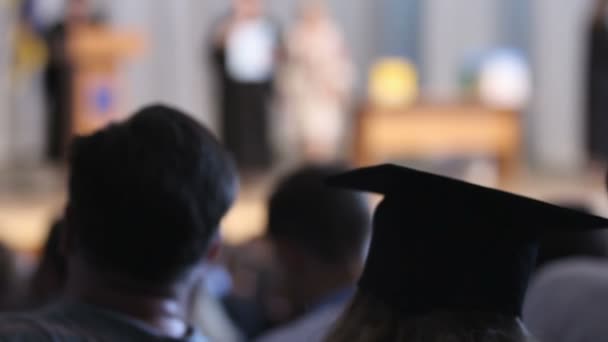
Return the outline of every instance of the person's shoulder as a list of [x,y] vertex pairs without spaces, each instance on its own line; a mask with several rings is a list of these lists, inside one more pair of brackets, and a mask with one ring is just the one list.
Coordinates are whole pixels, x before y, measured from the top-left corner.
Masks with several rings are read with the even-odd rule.
[[343,308],[342,306],[333,306],[319,311],[310,313],[290,323],[271,331],[255,341],[258,342],[279,342],[283,341],[302,342],[312,342],[323,341],[335,321],[341,312]]
[[30,314],[23,313],[19,314],[6,314],[0,315],[0,342],[8,342],[49,341],[53,341],[52,336],[49,331],[45,327],[45,322],[43,318],[35,314]]

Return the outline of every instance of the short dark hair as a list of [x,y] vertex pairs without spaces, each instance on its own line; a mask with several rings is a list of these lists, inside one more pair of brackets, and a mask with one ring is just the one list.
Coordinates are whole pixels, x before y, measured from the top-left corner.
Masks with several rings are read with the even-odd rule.
[[370,215],[369,208],[363,196],[354,192],[331,188],[325,185],[325,178],[344,172],[346,168],[336,165],[311,165],[302,168],[289,175],[278,184],[269,201],[268,218],[268,235],[273,239],[279,239],[288,240],[320,258],[323,262],[340,264],[350,262],[362,253],[370,232]]
[[128,275],[131,279],[161,282],[170,282],[187,273],[203,256],[219,225],[221,219],[233,202],[237,188],[237,174],[232,160],[224,149],[207,129],[182,112],[162,105],[154,105],[142,109],[125,122],[114,124],[90,136],[77,138],[72,145],[69,185],[68,225],[70,233],[70,239],[88,263],[102,270]]

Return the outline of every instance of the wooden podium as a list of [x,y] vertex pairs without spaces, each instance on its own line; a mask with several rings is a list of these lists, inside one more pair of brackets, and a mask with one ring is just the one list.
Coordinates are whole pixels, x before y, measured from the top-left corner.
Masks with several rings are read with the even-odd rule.
[[73,81],[73,110],[71,118],[71,136],[89,134],[107,125],[111,122],[123,118],[124,114],[121,110],[125,96],[125,90],[121,84],[120,63],[141,55],[144,49],[144,40],[142,35],[132,32],[116,31],[105,26],[97,25],[80,25],[69,30],[68,50],[74,66]]
[[518,112],[503,111],[478,105],[459,105],[419,104],[407,109],[384,109],[369,107],[364,109],[360,114],[356,139],[356,157],[358,165],[364,165],[382,162],[390,158],[419,157],[438,155],[487,155],[496,156],[499,162],[501,178],[506,179],[517,166],[520,151],[521,131]]

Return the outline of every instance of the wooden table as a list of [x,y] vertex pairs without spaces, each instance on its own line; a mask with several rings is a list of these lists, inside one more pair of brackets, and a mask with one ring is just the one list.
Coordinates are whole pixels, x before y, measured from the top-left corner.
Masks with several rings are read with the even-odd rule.
[[518,113],[493,109],[476,105],[445,105],[421,104],[405,110],[392,110],[369,108],[364,109],[359,116],[358,131],[356,138],[356,157],[358,165],[366,165],[380,163],[390,158],[419,157],[453,155],[487,155],[496,156],[499,162],[501,178],[508,177],[518,164],[521,141],[521,131]]

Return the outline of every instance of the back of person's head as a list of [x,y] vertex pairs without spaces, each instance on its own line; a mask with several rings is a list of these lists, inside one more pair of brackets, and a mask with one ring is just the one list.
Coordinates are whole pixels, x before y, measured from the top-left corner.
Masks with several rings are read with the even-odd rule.
[[69,201],[67,213],[68,248],[96,270],[112,273],[151,285],[168,284],[188,274],[193,266],[200,263],[216,233],[221,219],[233,202],[237,188],[237,175],[231,159],[216,139],[207,129],[185,114],[175,109],[155,104],[141,110],[125,122],[112,125],[90,136],[77,138],[72,147],[69,184]]
[[268,234],[272,240],[285,241],[323,262],[327,264],[344,265],[358,259],[363,255],[371,228],[369,208],[364,198],[359,194],[348,191],[330,188],[325,185],[325,179],[330,176],[342,172],[344,168],[337,166],[322,166],[316,165],[301,168],[283,179],[275,189],[269,201]]
[[439,311],[417,316],[406,316],[391,306],[375,298],[371,295],[359,292],[333,328],[326,340],[328,342],[370,342],[374,341],[397,342],[535,342],[517,318],[492,313]]

